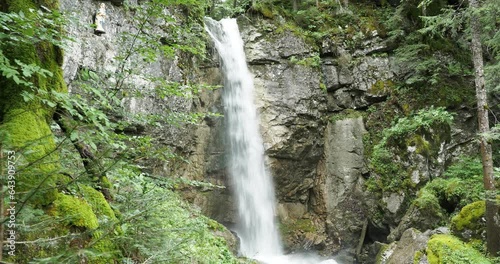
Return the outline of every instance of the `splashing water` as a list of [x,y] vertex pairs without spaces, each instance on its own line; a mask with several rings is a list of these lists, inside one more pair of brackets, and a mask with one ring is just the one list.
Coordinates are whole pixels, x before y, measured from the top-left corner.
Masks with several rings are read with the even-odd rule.
[[234,185],[238,208],[239,223],[238,234],[240,238],[240,248],[241,254],[247,257],[256,259],[264,263],[275,264],[279,263],[310,264],[316,263],[335,264],[333,260],[322,261],[319,257],[292,255],[284,255],[274,218],[275,212],[275,199],[273,183],[265,165],[263,143],[259,130],[259,123],[253,95],[254,89],[253,79],[247,67],[242,39],[235,19],[223,19],[219,22],[206,17],[205,22],[207,31],[213,40],[222,60],[222,68],[225,80],[223,98],[227,131],[229,142],[229,171]]

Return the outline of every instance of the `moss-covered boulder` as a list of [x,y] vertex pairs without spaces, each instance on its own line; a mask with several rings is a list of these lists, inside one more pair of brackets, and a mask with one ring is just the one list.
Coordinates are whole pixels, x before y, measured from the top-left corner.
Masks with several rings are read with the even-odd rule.
[[461,263],[488,264],[493,263],[486,258],[478,251],[467,245],[456,237],[449,235],[438,234],[433,236],[432,236],[427,245],[426,253],[429,264],[448,264]]
[[67,225],[71,225],[88,229],[96,229],[98,226],[98,222],[97,218],[90,205],[84,200],[73,196],[59,193],[57,196],[57,198],[54,202],[54,208],[53,215],[63,218],[63,222]]
[[451,223],[451,229],[455,235],[465,239],[477,238],[481,238],[481,235],[485,229],[485,221],[482,219],[484,215],[486,206],[484,201],[478,201],[473,203],[466,205],[457,215],[452,218]]

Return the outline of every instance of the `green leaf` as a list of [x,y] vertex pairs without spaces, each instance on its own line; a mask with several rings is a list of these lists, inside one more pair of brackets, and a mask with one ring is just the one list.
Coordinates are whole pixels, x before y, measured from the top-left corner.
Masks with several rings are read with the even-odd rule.
[[71,141],[75,141],[79,138],[79,134],[78,131],[74,130],[75,131],[72,131],[70,135],[70,139]]

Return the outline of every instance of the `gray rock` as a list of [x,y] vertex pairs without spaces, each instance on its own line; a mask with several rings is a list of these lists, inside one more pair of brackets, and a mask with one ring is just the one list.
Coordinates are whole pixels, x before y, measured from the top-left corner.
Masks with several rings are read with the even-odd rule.
[[437,223],[444,220],[444,213],[437,214],[432,211],[426,211],[426,208],[421,209],[414,205],[411,205],[396,228],[393,229],[387,238],[390,242],[398,240],[402,235],[404,231],[411,227],[416,228],[419,230],[424,230],[433,229]]
[[429,238],[430,237],[415,229],[411,228],[404,232],[400,240],[398,241],[396,246],[393,251],[384,263],[389,264],[413,264],[415,253],[419,251],[423,251],[426,247]]
[[330,91],[334,91],[339,88],[340,88],[339,76],[337,68],[333,65],[329,64],[323,64],[322,67],[322,71],[325,84],[326,88]]
[[262,64],[286,62],[291,56],[307,56],[312,52],[312,48],[306,44],[304,40],[292,32],[287,30],[282,33],[274,33],[271,31],[267,32],[259,29],[265,28],[274,29],[276,26],[265,20],[258,20],[258,29],[251,21],[241,18],[239,20],[240,29],[245,45],[245,49],[247,60],[250,64]]
[[360,45],[364,48],[359,50],[354,51],[353,55],[356,56],[365,56],[370,55],[376,53],[384,52],[389,50],[389,48],[386,41],[384,41],[380,38],[378,37],[378,33],[379,32],[375,31],[371,33],[373,38],[363,41],[362,45]]
[[[392,79],[395,77],[390,57],[361,57],[349,63],[351,65],[342,65],[338,68],[327,64],[323,65],[323,71],[325,78],[325,83],[330,92],[328,96],[328,108],[332,111],[338,111],[344,109],[355,109],[364,108],[374,103],[384,100],[393,85]],[[344,57],[349,57],[349,55],[344,55]]]
[[394,214],[395,213],[399,210],[401,205],[403,202],[405,197],[404,193],[402,194],[392,193],[388,196],[384,196],[382,199],[383,202],[386,203],[386,207],[388,211]]
[[323,186],[317,186],[324,189],[324,199],[327,218],[333,225],[329,228],[330,235],[338,237],[344,247],[356,247],[365,218],[363,206],[360,202],[362,195],[362,188],[364,180],[361,176],[365,168],[363,149],[362,136],[366,132],[364,126],[362,117],[341,120],[328,124],[325,134],[325,159],[326,165],[325,178],[325,182]]

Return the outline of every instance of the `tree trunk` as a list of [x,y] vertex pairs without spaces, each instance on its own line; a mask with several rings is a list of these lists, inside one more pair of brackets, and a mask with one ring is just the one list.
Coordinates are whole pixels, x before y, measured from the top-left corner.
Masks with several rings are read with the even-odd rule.
[[472,9],[471,21],[470,19],[472,38],[471,45],[475,74],[475,83],[477,103],[478,113],[478,121],[480,137],[480,145],[483,168],[483,180],[486,193],[486,210],[485,214],[486,222],[487,249],[490,255],[496,256],[500,250],[500,222],[499,207],[496,203],[496,196],[493,172],[492,151],[491,143],[483,136],[490,131],[489,127],[488,112],[487,95],[485,85],[483,66],[482,44],[480,39],[481,31],[481,26],[479,18],[475,12],[479,8],[479,4],[477,0],[470,0],[470,6]]

